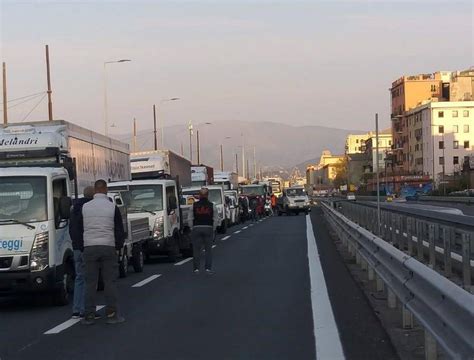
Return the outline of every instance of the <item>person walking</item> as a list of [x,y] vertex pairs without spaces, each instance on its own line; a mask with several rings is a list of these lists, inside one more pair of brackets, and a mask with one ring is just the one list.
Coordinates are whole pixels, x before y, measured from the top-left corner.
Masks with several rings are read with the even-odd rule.
[[123,323],[125,319],[118,314],[116,281],[118,274],[118,260],[117,251],[123,248],[125,235],[120,211],[107,196],[108,189],[105,180],[97,180],[94,185],[95,193],[93,200],[83,205],[82,211],[83,221],[83,254],[85,266],[85,317],[81,323],[85,325],[94,325],[96,304],[96,294],[99,271],[101,271],[105,289],[106,313],[106,323],[111,324]]
[[82,208],[84,204],[92,200],[94,193],[94,187],[90,186],[84,188],[83,198],[77,199],[73,206],[70,219],[69,232],[71,238],[74,255],[75,275],[73,306],[72,318],[77,319],[84,316],[85,310],[85,278],[84,280],[85,273],[83,255],[83,235],[82,226],[83,222],[82,213]]
[[208,200],[209,194],[209,190],[206,188],[202,188],[199,193],[199,200],[193,204],[193,228],[191,236],[193,247],[193,255],[194,273],[199,273],[200,269],[201,248],[204,246],[205,250],[205,271],[209,274],[213,274],[212,267],[212,247],[214,240],[215,231],[217,226],[218,218],[218,212],[216,206]]

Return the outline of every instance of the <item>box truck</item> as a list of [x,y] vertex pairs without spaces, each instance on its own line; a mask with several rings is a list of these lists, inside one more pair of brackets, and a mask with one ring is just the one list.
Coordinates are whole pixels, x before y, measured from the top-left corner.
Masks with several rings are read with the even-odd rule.
[[212,167],[204,165],[194,165],[192,166],[191,167],[191,174],[192,186],[205,186],[214,184],[214,170]]
[[46,291],[52,293],[56,304],[66,304],[73,289],[74,277],[73,251],[68,229],[72,194],[82,193],[83,188],[102,178],[109,181],[130,179],[129,146],[126,144],[62,120],[45,122],[15,123],[0,126],[0,294],[23,292]]

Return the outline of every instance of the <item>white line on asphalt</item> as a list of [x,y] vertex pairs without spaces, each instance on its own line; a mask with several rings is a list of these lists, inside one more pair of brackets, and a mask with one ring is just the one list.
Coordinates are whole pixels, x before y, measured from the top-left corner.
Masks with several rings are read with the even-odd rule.
[[188,257],[190,258],[187,258],[181,261],[174,264],[175,266],[179,266],[184,264],[192,260],[192,257]]
[[[70,327],[81,321],[81,319],[70,319],[49,330],[44,333],[46,335],[57,334]],[[98,305],[100,306],[96,306],[96,311],[98,311],[105,307],[104,305]]]
[[220,240],[224,241],[230,238],[232,236],[226,236]]
[[246,226],[241,229],[243,230],[248,229],[248,226]]
[[237,234],[241,232],[241,230],[238,230],[233,233],[236,234]]
[[161,274],[155,274],[131,286],[134,287],[141,287],[150,282],[162,276]]
[[249,224],[249,228],[250,227],[254,226],[254,224]]
[[321,264],[316,241],[314,234],[310,216],[306,214],[306,224],[308,248],[308,257],[310,277],[312,309],[313,315],[314,331],[316,354],[316,359],[345,359],[337,326],[334,317]]
[[218,245],[213,245],[212,248],[214,248]]

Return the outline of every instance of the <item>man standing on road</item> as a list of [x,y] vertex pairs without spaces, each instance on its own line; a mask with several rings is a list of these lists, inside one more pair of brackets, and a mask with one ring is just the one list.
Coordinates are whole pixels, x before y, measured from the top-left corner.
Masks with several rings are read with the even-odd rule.
[[77,319],[84,316],[85,310],[85,296],[84,279],[85,273],[83,255],[83,233],[82,229],[83,227],[82,208],[84,204],[92,200],[94,193],[94,187],[88,186],[83,190],[84,197],[77,200],[74,205],[71,214],[69,232],[72,241],[72,245],[74,253],[75,275],[74,295],[73,304],[73,311],[72,318]]
[[82,209],[83,221],[83,229],[84,233],[83,240],[86,288],[85,301],[85,318],[81,321],[85,325],[94,325],[96,303],[95,299],[99,272],[100,269],[104,283],[105,292],[107,323],[112,324],[121,323],[126,320],[118,314],[117,301],[117,292],[116,281],[118,274],[118,257],[116,251],[122,249],[124,242],[124,231],[121,214],[119,210],[110,200],[107,195],[108,190],[107,183],[103,180],[97,180],[94,187],[95,191],[94,199],[84,205]]
[[218,219],[218,212],[216,206],[208,200],[209,192],[208,188],[202,188],[199,193],[200,199],[193,204],[193,229],[191,235],[193,246],[194,273],[199,273],[200,269],[200,263],[201,251],[204,244],[205,250],[205,271],[209,274],[213,274],[212,269],[212,247]]

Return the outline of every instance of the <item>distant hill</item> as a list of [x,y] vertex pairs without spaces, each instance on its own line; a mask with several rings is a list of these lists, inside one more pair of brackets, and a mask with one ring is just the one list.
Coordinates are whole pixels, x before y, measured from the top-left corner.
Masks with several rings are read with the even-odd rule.
[[[360,131],[355,131],[317,126],[293,126],[279,123],[267,122],[221,121],[209,125],[201,124],[194,124],[193,153],[193,162],[196,162],[196,132],[199,128],[201,148],[201,163],[218,168],[220,156],[220,143],[224,145],[224,163],[227,170],[235,168],[235,153],[238,152],[239,164],[241,170],[241,146],[244,139],[246,153],[251,170],[253,166],[253,147],[256,147],[257,162],[265,167],[288,169],[298,166],[302,172],[307,163],[314,163],[319,157],[322,151],[327,149],[336,154],[344,153],[345,138],[350,133],[360,133]],[[183,144],[185,157],[189,157],[189,134],[186,124],[180,126],[165,127],[165,147],[181,154],[181,144]],[[139,151],[153,149],[153,130],[140,130],[137,137],[137,146]],[[116,137],[122,140],[131,142],[131,134],[117,135]]]

